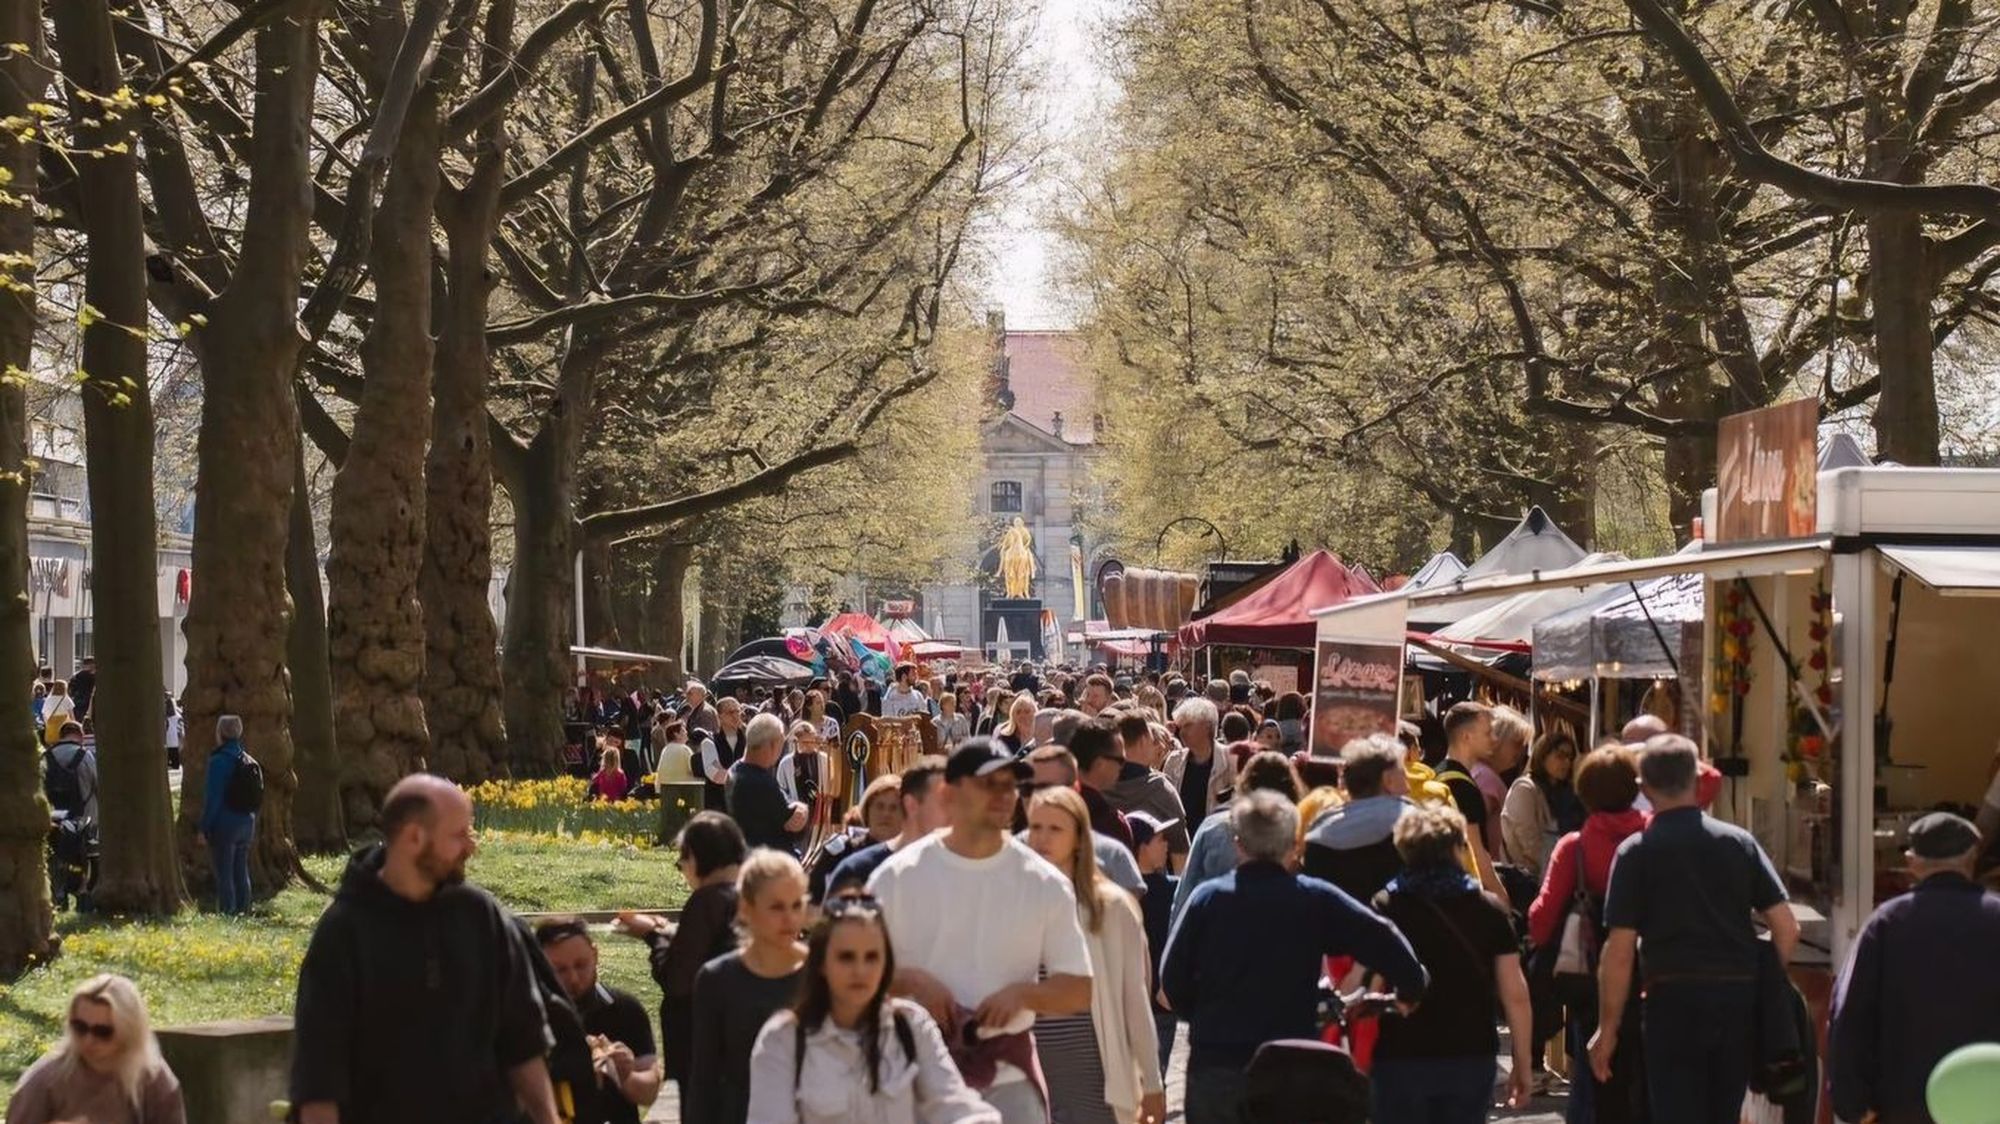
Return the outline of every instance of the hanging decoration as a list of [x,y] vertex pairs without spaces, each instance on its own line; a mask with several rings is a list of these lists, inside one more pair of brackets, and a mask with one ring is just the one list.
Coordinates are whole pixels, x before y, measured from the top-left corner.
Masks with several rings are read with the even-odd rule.
[[1745,594],[1740,582],[1732,583],[1723,591],[1716,621],[1717,645],[1710,703],[1711,714],[1718,717],[1728,714],[1731,718],[1729,750],[1740,754],[1743,720],[1743,699],[1749,692],[1752,680],[1751,666],[1754,623],[1746,611]]
[[[1830,712],[1834,697],[1831,680],[1832,597],[1822,581],[1815,586],[1810,599],[1812,617],[1808,630],[1811,645],[1805,666],[1800,669],[1801,680],[1812,683],[1813,697],[1821,714]],[[1815,714],[1795,693],[1789,715],[1789,744],[1786,759],[1789,778],[1795,783],[1811,778],[1823,778],[1828,759],[1828,738]]]

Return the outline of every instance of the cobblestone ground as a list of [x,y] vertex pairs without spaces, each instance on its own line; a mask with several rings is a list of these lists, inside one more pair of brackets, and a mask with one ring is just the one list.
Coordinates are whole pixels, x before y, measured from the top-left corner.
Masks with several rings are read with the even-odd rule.
[[[1521,1111],[1495,1110],[1491,1119],[1510,1121],[1516,1124],[1561,1124],[1564,1098],[1559,1095],[1548,1098],[1539,1098],[1531,1108]],[[1183,1120],[1181,1095],[1183,1090],[1187,1055],[1185,1031],[1178,1038],[1169,1071],[1168,1090],[1168,1120],[1177,1124]],[[677,1096],[670,1082],[646,1119],[651,1124],[662,1122],[680,1123]],[[1503,1053],[1500,1065],[1503,1073],[1508,1063]]]

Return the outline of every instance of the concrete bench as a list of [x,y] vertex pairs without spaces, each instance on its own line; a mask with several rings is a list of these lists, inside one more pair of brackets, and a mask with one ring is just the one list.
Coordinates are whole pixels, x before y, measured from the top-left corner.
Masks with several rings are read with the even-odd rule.
[[287,1097],[294,1022],[290,1016],[271,1016],[156,1029],[163,1056],[181,1083],[187,1120],[207,1124],[268,1124],[272,1119],[272,1104]]

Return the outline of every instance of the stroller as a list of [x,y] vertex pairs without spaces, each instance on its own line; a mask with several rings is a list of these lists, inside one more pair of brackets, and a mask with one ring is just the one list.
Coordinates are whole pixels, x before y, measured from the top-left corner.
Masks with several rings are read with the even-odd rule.
[[[1253,1124],[1366,1124],[1370,1107],[1368,1082],[1345,1047],[1319,1040],[1301,1039],[1267,1042],[1258,1049],[1246,1071],[1245,1119]],[[1350,1029],[1352,1020],[1394,1007],[1394,996],[1366,993],[1345,997],[1323,982],[1320,1009],[1321,1023]]]
[[56,910],[68,909],[73,896],[78,912],[88,912],[92,907],[92,895],[98,875],[99,852],[99,834],[95,820],[83,817],[73,817],[66,812],[54,811],[51,815],[49,842],[49,867],[51,891]]

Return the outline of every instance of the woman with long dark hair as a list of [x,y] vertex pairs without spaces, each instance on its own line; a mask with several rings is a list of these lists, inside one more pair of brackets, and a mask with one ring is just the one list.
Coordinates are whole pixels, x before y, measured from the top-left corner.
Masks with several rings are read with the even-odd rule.
[[737,883],[748,848],[738,824],[720,812],[704,811],[693,816],[674,842],[679,852],[678,869],[693,891],[685,901],[677,924],[655,915],[620,912],[615,928],[648,942],[652,974],[663,994],[660,1016],[662,1052],[665,1077],[676,1082],[683,1106],[688,1103],[693,1050],[693,994],[697,975],[706,963],[731,951],[737,943],[733,925],[740,911]]
[[1571,784],[1578,754],[1574,737],[1556,730],[1537,739],[1530,753],[1527,768],[1508,790],[1501,812],[1503,848],[1506,860],[1529,871],[1539,882],[1547,866],[1549,857],[1561,836],[1581,828],[1585,814]]
[[866,896],[835,899],[810,932],[800,995],[791,1009],[778,1012],[765,1023],[751,1054],[749,1118],[762,1124],[999,1124],[1001,1118],[964,1083],[931,1016],[917,1003],[888,995],[895,961],[879,905]]

